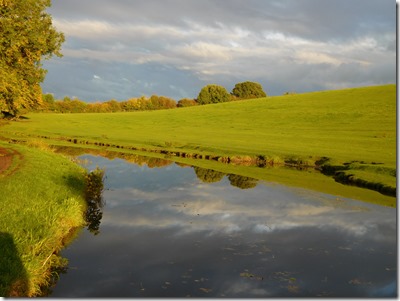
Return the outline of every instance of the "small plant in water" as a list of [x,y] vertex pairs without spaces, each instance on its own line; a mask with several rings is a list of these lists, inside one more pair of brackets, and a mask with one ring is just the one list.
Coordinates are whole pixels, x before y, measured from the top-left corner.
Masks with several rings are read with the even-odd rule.
[[96,169],[88,173],[86,177],[86,199],[88,207],[85,213],[85,219],[87,223],[88,229],[91,232],[95,235],[99,234],[99,229],[103,212],[102,209],[104,205],[104,201],[102,195],[104,188],[104,177],[105,171],[96,166]]

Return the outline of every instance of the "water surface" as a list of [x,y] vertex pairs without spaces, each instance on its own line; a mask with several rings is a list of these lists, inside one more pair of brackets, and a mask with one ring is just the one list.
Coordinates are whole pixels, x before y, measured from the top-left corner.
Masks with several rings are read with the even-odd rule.
[[393,297],[397,295],[397,282],[396,209],[378,206],[358,201],[233,175],[226,175],[210,170],[179,165],[163,160],[145,160],[138,165],[119,159],[111,160],[90,155],[79,157],[89,161],[88,170],[98,166],[106,169],[103,213],[98,234],[86,230],[61,254],[69,260],[68,271],[61,276],[50,297],[265,297]]

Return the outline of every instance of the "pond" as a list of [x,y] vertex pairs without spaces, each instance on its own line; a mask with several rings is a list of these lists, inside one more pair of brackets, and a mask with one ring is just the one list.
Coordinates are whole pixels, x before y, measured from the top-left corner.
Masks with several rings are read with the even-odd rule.
[[92,155],[82,155],[79,160],[86,161],[86,167],[91,170],[98,166],[105,169],[104,205],[96,229],[84,230],[61,254],[69,260],[68,268],[52,290],[50,297],[245,297],[397,297],[397,242],[396,209],[282,185],[180,164],[160,159],[144,158],[135,163],[116,158],[112,160]]

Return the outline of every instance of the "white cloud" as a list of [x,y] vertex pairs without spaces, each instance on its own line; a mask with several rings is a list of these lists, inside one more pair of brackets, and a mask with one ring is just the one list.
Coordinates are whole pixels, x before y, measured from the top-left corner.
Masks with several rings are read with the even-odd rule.
[[311,51],[310,51],[301,50],[296,53],[295,58],[299,63],[310,64],[320,64],[339,65],[343,63],[343,61],[339,59],[334,56],[324,53],[322,53]]
[[[222,186],[212,186],[202,185],[188,186],[183,190],[177,187],[168,191],[145,191],[138,189],[129,189],[117,191],[106,191],[104,195],[105,199],[112,198],[112,203],[121,208],[107,213],[102,223],[120,227],[143,227],[152,229],[163,228],[176,228],[178,235],[192,232],[205,231],[211,235],[218,233],[231,233],[249,229],[255,233],[268,233],[305,227],[324,227],[337,229],[342,232],[357,236],[361,236],[367,233],[378,233],[379,230],[374,223],[365,223],[361,220],[364,213],[369,210],[367,204],[354,205],[349,201],[337,201],[335,197],[295,188],[285,188],[279,185],[272,186],[260,184],[255,188],[245,191],[246,197],[252,200],[250,206],[243,202],[243,194],[239,191],[230,190]],[[124,206],[129,199],[129,204],[140,207],[140,214],[132,216],[132,211],[125,211]],[[296,202],[291,201],[295,196]],[[382,214],[388,214],[389,210]],[[376,219],[382,218],[377,215]]]
[[201,42],[196,42],[171,49],[173,53],[174,52],[182,55],[188,59],[194,61],[211,61],[215,60],[219,62],[223,61],[223,62],[232,60],[231,54],[234,53],[230,51],[230,47],[228,47],[221,45],[205,42]]
[[53,23],[56,28],[62,32],[66,33],[67,37],[76,37],[86,39],[98,39],[99,36],[103,36],[111,34],[115,29],[111,24],[106,22],[94,20],[88,20],[72,21],[60,19],[55,19]]

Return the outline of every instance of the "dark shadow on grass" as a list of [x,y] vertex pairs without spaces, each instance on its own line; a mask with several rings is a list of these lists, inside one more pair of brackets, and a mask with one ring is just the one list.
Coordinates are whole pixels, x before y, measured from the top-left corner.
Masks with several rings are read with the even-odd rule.
[[28,120],[29,118],[25,116],[18,116],[17,120]]
[[82,177],[79,177],[75,175],[67,175],[63,176],[64,179],[66,184],[70,187],[72,191],[84,191],[85,184],[84,180],[85,181]]
[[29,289],[27,274],[25,269],[22,263],[20,256],[14,243],[13,237],[10,233],[0,232],[0,296],[9,297],[18,297],[27,296]]

